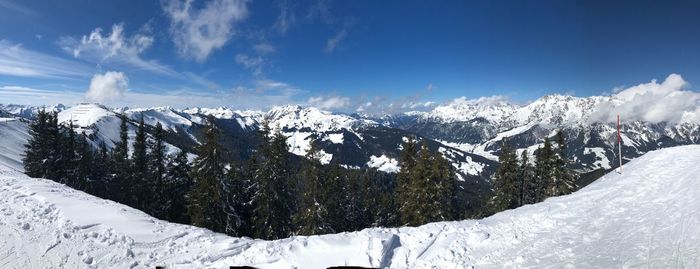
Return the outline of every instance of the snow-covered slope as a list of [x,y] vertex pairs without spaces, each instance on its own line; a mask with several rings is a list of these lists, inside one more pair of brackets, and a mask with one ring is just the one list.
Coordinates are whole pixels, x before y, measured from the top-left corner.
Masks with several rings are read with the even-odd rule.
[[0,166],[5,166],[18,171],[24,171],[22,161],[22,154],[24,153],[25,149],[24,145],[29,137],[27,130],[27,123],[15,118],[0,118],[0,143]]
[[0,104],[0,110],[5,111],[14,115],[26,118],[31,118],[38,113],[39,109],[43,109],[46,111],[52,111],[59,112],[66,109],[66,108],[63,104],[59,104],[46,106],[32,106],[28,105],[8,104]]
[[0,266],[4,268],[90,267],[137,268],[164,265],[224,268],[231,265],[251,265],[264,268],[322,268],[335,265],[350,265],[401,268],[458,268],[525,267],[548,268],[618,268],[637,267],[660,268],[695,268],[699,266],[700,238],[700,165],[700,146],[694,145],[663,149],[649,153],[627,164],[622,175],[613,172],[575,193],[500,213],[485,219],[435,223],[413,228],[374,228],[352,233],[305,237],[295,237],[274,241],[233,238],[185,225],[172,224],[156,220],[128,207],[94,197],[47,180],[30,178],[0,165],[0,243]]

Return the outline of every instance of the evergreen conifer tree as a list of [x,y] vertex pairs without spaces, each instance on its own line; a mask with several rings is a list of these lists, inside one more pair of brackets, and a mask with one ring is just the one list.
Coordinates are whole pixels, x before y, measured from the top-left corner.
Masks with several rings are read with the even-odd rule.
[[97,151],[95,152],[93,168],[91,173],[91,177],[93,180],[88,192],[94,195],[101,197],[108,198],[112,198],[112,194],[107,191],[110,183],[112,179],[112,175],[110,171],[112,171],[110,154],[104,142],[100,143]]
[[[343,230],[335,230],[335,232],[348,231],[354,231],[369,227],[371,224],[371,213],[368,207],[377,207],[377,204],[365,204],[369,191],[372,191],[368,174],[362,170],[356,171],[346,170],[341,179],[338,190],[329,192],[329,196],[334,197],[338,197],[340,209],[329,209],[329,213],[338,210],[344,214],[338,219],[334,220],[339,224],[344,223],[344,225],[339,225]],[[336,162],[335,166],[339,167]]]
[[576,175],[569,167],[570,163],[567,156],[566,147],[566,140],[563,132],[559,131],[556,136],[556,141],[558,145],[555,161],[555,171],[554,180],[551,192],[551,196],[556,196],[568,194],[576,190]]
[[72,178],[73,188],[93,193],[93,178],[92,178],[95,160],[92,148],[87,140],[85,133],[83,133],[76,139],[75,148],[74,161],[71,162],[75,168]]
[[310,235],[332,233],[333,231],[326,206],[326,200],[323,182],[329,182],[322,178],[322,166],[320,162],[321,155],[316,143],[312,142],[310,149],[305,156],[309,161],[304,161],[300,175],[302,179],[301,194],[299,208],[293,217],[296,233],[300,235]]
[[516,207],[517,194],[516,184],[518,173],[517,174],[518,167],[517,158],[515,153],[508,143],[506,138],[503,138],[502,142],[501,153],[499,156],[499,167],[493,179],[494,189],[494,197],[492,201],[492,212],[497,212]]
[[555,156],[549,138],[545,138],[543,147],[536,151],[535,172],[535,181],[534,198],[535,196],[534,202],[540,202],[549,197],[550,191],[552,188],[552,184],[554,176],[555,160]]
[[536,188],[535,181],[534,169],[530,163],[528,151],[524,150],[521,154],[519,170],[518,184],[516,186],[518,194],[518,207],[526,204],[530,204],[535,202],[535,192]]
[[119,114],[120,121],[119,134],[119,141],[115,143],[112,153],[112,159],[111,163],[112,173],[114,176],[110,184],[110,192],[112,197],[117,201],[126,204],[130,202],[130,192],[129,183],[131,171],[130,169],[128,151],[128,124],[126,116],[122,114]]
[[431,155],[427,144],[423,140],[415,162],[415,166],[409,171],[407,187],[408,192],[400,209],[401,222],[408,225],[417,226],[428,222],[430,210],[435,208],[431,206],[433,201],[430,201],[430,194],[434,189],[434,182],[430,182],[432,176],[430,172],[431,166]]
[[218,129],[214,126],[211,117],[204,130],[204,141],[197,149],[198,155],[193,164],[191,174],[194,184],[188,195],[188,212],[193,225],[210,229],[219,232],[224,232],[226,227],[227,218],[227,214],[225,206],[225,197],[223,197],[223,182],[225,179],[225,163],[223,159],[223,149],[219,142],[219,134]]
[[427,222],[444,221],[453,219],[453,199],[456,194],[455,191],[455,182],[456,182],[454,169],[451,165],[439,152],[435,152],[431,159],[429,175],[429,181],[426,187],[427,193],[427,198],[426,202],[427,206],[425,210],[427,215]]
[[141,116],[135,136],[135,139],[133,145],[133,155],[131,163],[131,173],[129,188],[129,204],[137,208],[148,212],[147,208],[151,201],[150,197],[148,195],[149,176],[148,169],[147,146],[147,135],[143,115]]
[[286,143],[286,139],[278,130],[270,140],[269,136],[269,127],[264,123],[261,133],[261,146],[258,150],[256,158],[257,163],[255,167],[253,180],[256,187],[255,192],[252,198],[253,209],[253,216],[252,223],[255,237],[266,239],[277,239],[286,237],[290,235],[292,231],[291,216],[294,205],[290,182],[290,169],[288,163],[289,159],[288,154],[288,147]]
[[181,150],[167,165],[166,182],[166,189],[167,197],[169,202],[166,213],[166,217],[169,221],[186,224],[190,224],[190,218],[187,209],[188,194],[192,187],[192,180],[190,176],[190,167],[188,163],[187,154],[185,151]]
[[251,216],[250,195],[251,183],[242,166],[235,162],[230,164],[230,168],[226,176],[226,180],[224,186],[225,206],[228,217],[225,230],[227,234],[235,236],[251,236]]
[[65,138],[61,132],[58,122],[57,112],[48,113],[47,122],[47,129],[48,153],[45,164],[47,173],[45,177],[61,183],[66,183],[66,170],[64,157],[64,153],[62,146],[65,142]]
[[354,194],[349,193],[347,187],[347,176],[338,163],[334,161],[329,166],[324,169],[322,167],[323,187],[320,191],[325,193],[325,208],[328,214],[328,218],[331,227],[334,232],[349,231],[353,225],[350,219],[350,198],[349,196]]
[[149,213],[153,216],[160,218],[165,218],[166,216],[167,207],[169,207],[169,199],[166,195],[166,188],[163,180],[166,173],[166,162],[164,138],[165,133],[159,121],[156,125],[153,135],[153,140],[148,145],[148,164],[147,172],[149,176],[149,180],[145,183],[149,192],[146,196],[150,198],[149,209]]
[[23,159],[23,165],[26,174],[31,177],[44,178],[48,175],[47,166],[45,166],[51,145],[49,144],[48,131],[48,115],[43,108],[38,111],[35,119],[29,124],[28,132],[30,136],[25,146],[26,150]]
[[70,120],[68,126],[65,131],[66,135],[59,135],[61,158],[59,166],[62,171],[61,173],[63,177],[60,181],[65,183],[69,186],[78,189],[77,184],[81,175],[77,175],[78,171],[76,171],[78,165],[78,156],[76,156],[76,146],[77,138],[74,130],[74,126],[72,120]]
[[414,179],[419,177],[416,172],[418,157],[415,139],[411,137],[403,143],[403,147],[401,152],[399,165],[400,169],[396,177],[397,184],[395,192],[396,205],[398,210],[398,214],[400,223],[406,225],[417,225],[420,221],[418,217],[419,212],[415,212],[418,210],[416,204],[423,201],[416,200],[415,185]]

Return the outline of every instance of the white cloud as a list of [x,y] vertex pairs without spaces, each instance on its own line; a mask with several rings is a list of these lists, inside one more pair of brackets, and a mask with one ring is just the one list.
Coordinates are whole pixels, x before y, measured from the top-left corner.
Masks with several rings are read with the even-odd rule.
[[466,97],[462,96],[463,97],[456,98],[445,104],[445,106],[473,105],[494,105],[502,103],[507,103],[511,101],[508,97],[500,95],[495,95],[493,96],[481,97],[474,99],[470,99]]
[[400,108],[401,107],[403,109],[421,109],[430,108],[436,105],[436,103],[432,101],[426,101],[424,102],[408,102],[401,104]]
[[12,12],[16,12],[21,13],[26,16],[37,16],[37,13],[33,10],[23,5],[16,3],[12,1],[0,0],[0,9],[5,9]]
[[617,91],[617,93],[611,96],[610,100],[603,102],[596,107],[596,112],[594,112],[589,120],[595,121],[616,122],[617,113],[621,113],[621,118],[626,121],[645,121],[653,123],[664,122],[674,123],[683,122],[700,122],[700,93],[688,90],[689,85],[679,74],[670,74],[663,82],[659,83],[655,80]]
[[60,103],[67,104],[73,104],[82,101],[84,93],[76,91],[56,91],[32,88],[28,87],[7,85],[9,86],[0,86],[0,103],[9,104],[36,105],[56,104]]
[[75,57],[102,64],[106,63],[117,64],[123,64],[145,70],[161,74],[173,76],[178,76],[171,68],[161,64],[154,60],[144,60],[140,55],[151,47],[154,42],[154,38],[148,34],[140,33],[130,36],[125,35],[123,23],[113,25],[110,33],[103,35],[103,30],[99,28],[94,29],[89,35],[85,35],[79,40],[69,37],[64,37],[60,39],[59,44],[65,51],[71,54]]
[[141,34],[137,34],[129,38],[123,35],[124,29],[123,24],[116,24],[112,26],[112,32],[108,35],[102,35],[102,28],[95,28],[89,35],[83,36],[78,46],[72,49],[73,57],[79,57],[81,53],[93,51],[99,53],[101,57],[105,59],[116,56],[125,55],[138,55],[150,47],[154,41],[153,37]]
[[[360,103],[356,109],[356,112],[370,112],[374,110],[375,110],[375,103],[368,101],[369,102],[364,102]],[[392,104],[388,105],[391,106],[391,105]]]
[[84,77],[92,71],[86,66],[79,63],[37,52],[23,48],[21,44],[14,44],[6,40],[0,39],[0,75],[39,78],[55,78],[68,79]]
[[312,106],[322,109],[329,109],[331,110],[345,108],[350,105],[350,97],[334,96],[313,96],[306,101]]
[[268,43],[262,42],[264,43],[260,43],[253,46],[253,49],[259,54],[263,55],[272,53],[276,52],[276,48],[270,44]]
[[326,53],[333,53],[339,44],[346,38],[347,34],[347,28],[343,28],[334,36],[328,39],[326,43],[325,50]]
[[256,91],[266,91],[270,90],[289,89],[294,89],[296,88],[288,84],[283,82],[271,80],[269,79],[259,79],[261,80],[256,80],[255,83]]
[[157,92],[140,92],[128,89],[128,78],[121,72],[105,72],[107,73],[94,75],[88,93],[70,90],[45,90],[19,86],[0,86],[0,103],[8,103],[34,105],[40,105],[61,103],[71,105],[87,100],[97,102],[108,102],[108,105],[117,107],[121,106],[138,107],[171,106],[177,108],[183,108],[196,106],[201,107],[207,107],[230,106],[239,109],[264,109],[275,105],[300,104],[299,97],[308,92],[283,82],[268,80],[260,80],[254,81],[254,87],[242,86],[237,86],[227,90],[206,91],[194,89],[161,90]]
[[261,57],[260,56],[254,57],[249,56],[245,54],[237,54],[235,58],[236,63],[237,63],[243,66],[247,69],[253,72],[254,75],[258,76],[262,74],[262,70],[264,63],[265,65],[265,60]]
[[247,1],[243,0],[213,0],[206,3],[203,8],[196,10],[193,6],[193,0],[169,0],[164,2],[163,8],[170,21],[170,31],[179,54],[187,58],[192,58],[198,62],[202,62],[207,59],[211,52],[224,46],[232,37],[235,33],[234,24],[246,18],[248,14],[247,6]]
[[128,87],[128,79],[124,73],[120,72],[109,71],[104,74],[97,74],[92,77],[89,88],[85,94],[85,98],[87,101],[104,103],[105,102],[112,101],[124,95]]
[[277,30],[278,33],[285,35],[292,26],[296,24],[296,15],[293,8],[287,1],[282,1],[284,2],[280,2],[279,9],[280,7],[280,14],[277,19],[273,26],[273,29]]
[[333,15],[330,10],[330,6],[329,1],[325,0],[319,0],[309,7],[308,12],[306,16],[306,20],[312,20],[319,19],[323,24],[330,25],[334,23],[335,19]]

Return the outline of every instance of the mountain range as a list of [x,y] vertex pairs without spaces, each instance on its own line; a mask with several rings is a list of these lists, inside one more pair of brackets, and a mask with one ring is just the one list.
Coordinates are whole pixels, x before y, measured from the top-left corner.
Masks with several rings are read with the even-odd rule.
[[[323,164],[336,162],[347,168],[374,168],[392,174],[399,170],[397,161],[404,141],[411,136],[426,142],[431,149],[441,152],[454,166],[462,186],[479,199],[491,188],[489,179],[496,169],[502,139],[507,138],[509,143],[516,148],[519,155],[525,149],[532,155],[542,144],[545,138],[551,138],[561,130],[567,138],[567,153],[572,166],[583,176],[580,185],[585,185],[598,175],[617,166],[617,136],[616,123],[610,120],[609,104],[619,104],[625,101],[618,95],[609,96],[577,97],[565,95],[546,95],[526,105],[519,105],[497,97],[472,100],[458,99],[428,111],[416,111],[380,116],[334,113],[315,108],[295,105],[277,106],[267,111],[251,110],[242,111],[226,107],[177,109],[170,107],[132,108],[111,108],[90,102],[71,106],[57,105],[44,108],[58,112],[60,122],[67,125],[71,120],[79,134],[84,131],[94,146],[104,142],[110,148],[118,138],[119,113],[126,115],[129,121],[129,137],[133,139],[136,125],[142,116],[150,132],[158,122],[167,130],[168,151],[172,153],[181,150],[194,154],[194,147],[199,144],[202,128],[207,117],[212,116],[215,124],[223,131],[222,142],[233,160],[243,160],[250,156],[259,140],[258,131],[263,124],[268,124],[273,131],[279,130],[286,136],[290,152],[299,157],[304,156],[314,141],[321,148]],[[700,125],[686,114],[674,122],[646,120],[638,117],[623,121],[621,125],[622,153],[624,162],[655,149],[679,145],[700,143]],[[0,105],[0,113],[24,119],[30,119],[40,107],[16,105]]]

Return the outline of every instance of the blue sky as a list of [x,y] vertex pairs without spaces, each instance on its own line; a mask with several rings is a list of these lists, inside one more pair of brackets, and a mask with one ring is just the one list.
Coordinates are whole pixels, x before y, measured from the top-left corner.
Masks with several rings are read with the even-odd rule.
[[676,73],[692,84],[700,78],[700,3],[691,1],[639,1],[620,3],[609,1],[247,1],[240,0],[86,1],[73,0],[54,1],[0,0],[0,103],[43,103],[97,101],[112,105],[143,106],[169,105],[179,107],[227,105],[244,109],[291,103],[318,106],[325,109],[343,111],[382,112],[412,109],[422,109],[463,96],[470,98],[500,95],[517,102],[527,102],[549,93],[565,93],[583,96],[606,94],[617,88],[635,85]]

